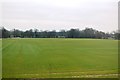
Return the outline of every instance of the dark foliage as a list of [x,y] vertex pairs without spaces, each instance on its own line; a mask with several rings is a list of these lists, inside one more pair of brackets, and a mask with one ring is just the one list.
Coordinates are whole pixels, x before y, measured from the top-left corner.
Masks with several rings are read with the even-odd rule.
[[24,31],[22,31],[15,29],[8,31],[7,29],[3,28],[0,29],[0,33],[2,33],[2,35],[0,37],[3,38],[89,38],[104,39],[109,39],[107,38],[114,39],[120,39],[120,33],[116,32],[112,33],[107,33],[100,31],[90,28],[87,28],[83,30],[75,29],[71,29],[67,31],[63,30],[62,30],[58,32],[54,31],[56,30],[50,31],[40,31],[37,29],[32,30],[34,29],[32,29]]

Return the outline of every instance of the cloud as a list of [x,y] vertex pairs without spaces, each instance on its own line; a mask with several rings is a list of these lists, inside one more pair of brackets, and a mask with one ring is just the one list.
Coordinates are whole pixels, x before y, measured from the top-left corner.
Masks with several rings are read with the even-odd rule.
[[[78,0],[28,0],[23,1],[23,0],[18,1],[14,0],[10,0],[11,2],[7,1],[9,0],[4,0],[2,3],[2,10],[3,16],[2,14],[3,20],[2,18],[3,23],[2,25],[10,29],[15,28],[25,29],[32,28],[36,28],[35,26],[37,26],[37,28],[43,29],[60,29],[64,28],[67,29],[73,27],[71,28],[75,28],[77,27],[81,29],[87,27],[85,26],[91,27],[102,30],[103,31],[111,31],[117,29],[117,16],[118,18],[117,11],[117,0]],[[44,25],[44,28],[43,27]]]

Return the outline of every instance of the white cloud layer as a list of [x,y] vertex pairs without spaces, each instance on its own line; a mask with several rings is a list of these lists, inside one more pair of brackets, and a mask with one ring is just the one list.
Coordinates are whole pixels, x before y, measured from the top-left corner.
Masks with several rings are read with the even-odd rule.
[[83,29],[86,27],[91,27],[102,31],[109,32],[114,31],[112,30],[117,30],[118,26],[118,0],[5,0],[1,2],[2,6],[1,7],[2,12],[1,10],[2,18],[2,22],[1,26],[5,26],[7,29],[11,29],[15,28],[19,29],[24,30],[32,28],[37,28],[41,30],[50,30],[57,29],[55,30],[65,29],[76,28]]

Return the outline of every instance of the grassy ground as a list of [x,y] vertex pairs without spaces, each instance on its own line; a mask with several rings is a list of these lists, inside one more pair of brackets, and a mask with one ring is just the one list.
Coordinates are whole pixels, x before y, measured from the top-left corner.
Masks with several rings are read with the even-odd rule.
[[[118,68],[118,50],[117,41],[113,40],[108,40],[88,39],[45,39],[41,38],[39,39],[3,39],[3,47],[2,45],[3,51],[2,57],[3,59],[3,78],[11,78],[9,77],[16,78],[34,78],[34,77],[38,78],[42,78],[59,77],[57,78],[64,77],[91,77],[87,75],[91,75],[95,77],[116,77],[116,75]],[[108,75],[110,76],[103,76],[105,75],[109,74]],[[100,76],[94,76],[96,75],[102,75]]]
[[0,39],[0,80],[2,77],[2,39]]

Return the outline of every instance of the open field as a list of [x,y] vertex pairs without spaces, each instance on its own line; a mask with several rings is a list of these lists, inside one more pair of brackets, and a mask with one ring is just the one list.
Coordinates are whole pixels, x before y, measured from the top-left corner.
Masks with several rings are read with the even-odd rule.
[[59,39],[55,38],[51,39],[49,38],[45,39],[42,38],[38,39],[3,39],[2,44],[3,44],[2,48],[3,54],[2,52],[3,64],[3,78],[43,78],[58,77],[56,78],[65,77],[63,78],[69,77],[71,78],[72,77],[76,78],[81,77],[117,77],[118,65],[118,44],[117,40],[108,40],[88,39]]
[[0,39],[0,80],[2,77],[2,39]]

